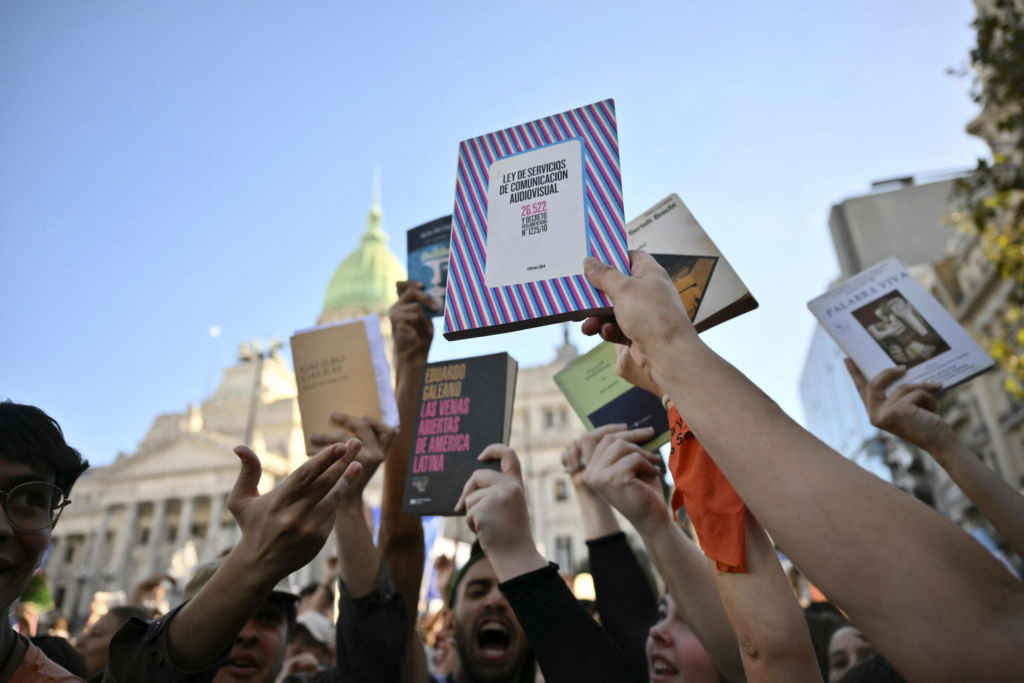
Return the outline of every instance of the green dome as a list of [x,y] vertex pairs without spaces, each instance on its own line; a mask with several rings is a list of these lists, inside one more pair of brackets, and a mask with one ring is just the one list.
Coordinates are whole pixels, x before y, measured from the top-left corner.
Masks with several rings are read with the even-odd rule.
[[337,268],[328,286],[320,319],[342,317],[328,314],[352,311],[355,315],[355,309],[384,312],[397,300],[395,282],[407,279],[407,272],[399,260],[387,247],[388,237],[381,227],[383,212],[375,198],[368,216],[366,229],[356,250],[347,256]]

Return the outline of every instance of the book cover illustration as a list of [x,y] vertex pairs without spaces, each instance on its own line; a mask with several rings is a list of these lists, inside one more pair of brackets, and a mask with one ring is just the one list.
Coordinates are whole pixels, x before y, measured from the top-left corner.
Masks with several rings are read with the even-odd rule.
[[297,331],[290,339],[296,382],[299,407],[307,454],[313,455],[321,449],[308,441],[312,434],[337,433],[341,428],[330,419],[331,413],[336,411],[360,417],[369,415],[397,428],[399,424],[398,410],[391,383],[391,374],[386,356],[378,315],[372,314],[365,317]]
[[994,362],[949,313],[906,269],[897,259],[891,258],[861,273],[808,303],[808,307],[829,334],[870,380],[887,367],[906,366],[909,372],[889,386],[888,392],[905,383],[939,382],[945,389],[966,381],[993,368]]
[[408,275],[410,280],[417,280],[424,283],[426,293],[433,297],[440,305],[440,311],[426,311],[433,317],[443,315],[445,303],[448,275],[452,216],[445,216],[407,231],[407,255]]
[[588,430],[592,430],[607,424],[624,423],[631,429],[651,426],[655,431],[655,437],[641,446],[649,450],[654,450],[667,442],[670,437],[668,418],[660,397],[633,385],[616,374],[616,350],[614,344],[602,342],[589,352],[571,362],[554,376],[556,383]]
[[608,100],[463,141],[459,147],[444,335],[449,340],[501,333],[569,320],[582,314],[608,311],[612,301],[588,282],[583,274],[582,260],[589,255],[629,273],[614,101]]
[[673,194],[627,224],[629,249],[643,250],[650,254],[670,275],[696,329],[702,331],[757,308],[758,304],[730,264],[678,196]]
[[476,459],[488,445],[498,443],[509,444],[514,395],[518,365],[507,353],[496,354],[427,364],[424,369],[421,387],[421,396],[413,429],[413,442],[407,474],[403,510],[405,514],[453,516],[455,506],[467,481],[474,471],[482,468],[499,469],[498,462],[481,462]]

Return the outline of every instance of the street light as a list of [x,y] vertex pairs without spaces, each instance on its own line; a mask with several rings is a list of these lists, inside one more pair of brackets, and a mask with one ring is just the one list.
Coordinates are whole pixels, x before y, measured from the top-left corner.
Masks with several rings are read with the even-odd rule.
[[238,361],[255,363],[254,380],[244,440],[245,446],[251,447],[254,434],[256,417],[262,385],[262,368],[264,360],[270,358],[278,358],[279,352],[284,346],[283,342],[274,336],[270,341],[268,350],[264,351],[261,342],[258,338],[253,340],[251,344],[247,342],[242,342],[239,347],[238,356]]

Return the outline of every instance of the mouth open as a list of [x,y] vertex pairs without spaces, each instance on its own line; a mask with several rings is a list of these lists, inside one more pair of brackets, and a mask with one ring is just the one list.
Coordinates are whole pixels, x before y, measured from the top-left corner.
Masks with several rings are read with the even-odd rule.
[[650,661],[650,675],[653,680],[665,680],[678,675],[679,670],[665,659],[659,656],[653,656]]
[[512,633],[511,625],[503,618],[490,617],[481,621],[475,630],[475,636],[476,648],[482,659],[490,661],[498,661],[506,659],[511,655]]
[[243,680],[255,678],[260,672],[259,664],[255,657],[245,654],[240,655],[233,653],[223,668],[234,678]]

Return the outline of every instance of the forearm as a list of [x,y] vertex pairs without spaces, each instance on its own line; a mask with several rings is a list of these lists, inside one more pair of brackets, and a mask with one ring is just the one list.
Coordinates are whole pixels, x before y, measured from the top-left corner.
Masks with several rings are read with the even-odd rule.
[[990,522],[1019,556],[1024,557],[1024,497],[1008,483],[1001,478],[958,440],[929,450],[932,455],[979,510]]
[[721,673],[730,681],[744,681],[743,668],[736,639],[725,610],[713,574],[702,551],[686,537],[681,529],[670,519],[650,530],[641,530],[641,535],[655,565],[684,620],[708,651]]
[[[611,507],[604,499],[586,487],[579,487],[576,491],[586,541],[598,539],[620,532],[620,527]],[[569,571],[573,568],[563,568]]]
[[695,335],[682,335],[651,351],[652,370],[658,381],[747,506],[798,566],[830,599],[844,609],[864,633],[906,675],[925,679],[939,674],[967,670],[972,664],[989,668],[974,645],[986,639],[989,655],[999,652],[995,662],[1019,645],[1024,601],[1023,587],[972,539],[935,512],[839,455],[802,429],[749,380],[705,346]]
[[198,671],[213,665],[228,651],[246,624],[273,589],[278,579],[260,570],[259,559],[247,559],[244,546],[240,543],[227,557],[221,566],[197,594],[168,625],[167,638],[168,655],[175,666],[184,671]]
[[747,512],[745,530],[745,553],[747,569],[745,573],[713,572],[720,596],[740,649],[743,667],[748,682],[793,681],[821,680],[819,667],[811,642],[807,623],[770,541],[761,526]]
[[339,577],[345,584],[349,593],[355,598],[363,597],[376,589],[381,560],[373,543],[372,537],[363,514],[361,498],[343,500],[338,510],[334,529],[338,561]]

